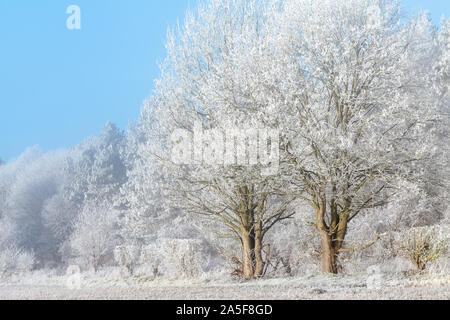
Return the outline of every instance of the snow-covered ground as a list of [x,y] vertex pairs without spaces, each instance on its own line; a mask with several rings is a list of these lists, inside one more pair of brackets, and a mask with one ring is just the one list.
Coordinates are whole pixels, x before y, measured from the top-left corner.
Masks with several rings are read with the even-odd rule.
[[[79,288],[73,288],[64,277],[58,277],[36,280],[31,279],[9,280],[0,284],[0,299],[122,299],[179,300],[216,299],[220,300],[239,299],[251,300],[325,299],[431,299],[450,300],[450,275],[430,276],[377,275],[373,277],[364,274],[352,276],[337,276],[315,275],[286,279],[272,279],[248,282],[226,280],[176,281],[162,280],[152,281],[143,279],[131,278],[127,279],[99,278],[83,276]],[[35,281],[34,285],[26,281]]]

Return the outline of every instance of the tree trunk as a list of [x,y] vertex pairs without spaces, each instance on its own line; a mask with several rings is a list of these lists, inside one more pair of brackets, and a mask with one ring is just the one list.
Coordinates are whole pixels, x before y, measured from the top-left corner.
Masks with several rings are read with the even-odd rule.
[[254,240],[247,232],[243,232],[242,237],[242,268],[243,266],[242,272],[242,276],[246,279],[253,279],[254,275],[254,260],[255,262],[254,255]]
[[265,200],[259,203],[257,212],[255,212],[254,186],[250,186],[240,188],[239,192],[241,196],[240,209],[239,213],[241,222],[241,226],[239,231],[241,240],[242,250],[242,278],[249,279],[260,278],[263,276],[265,265],[263,258],[263,230],[262,215],[265,209]]
[[337,254],[333,245],[333,241],[331,236],[325,231],[322,231],[321,235],[322,253],[322,270],[323,272],[336,274],[338,273],[337,262]]
[[260,237],[255,237],[251,234],[246,233],[242,235],[242,267],[243,265],[242,273],[244,279],[262,278],[263,274],[265,264],[263,259],[262,250],[262,241]]
[[350,201],[345,201],[345,209],[341,211],[338,210],[338,206],[335,198],[332,198],[329,207],[330,225],[327,225],[325,217],[327,210],[327,205],[325,196],[323,196],[319,199],[316,211],[317,228],[320,234],[322,251],[322,272],[337,274],[338,272],[338,255],[344,242],[347,231],[347,227],[350,211],[347,210],[350,205]]
[[327,206],[324,198],[320,199],[320,204],[316,210],[316,214],[317,228],[319,232],[321,238],[322,256],[322,272],[337,274],[337,259],[336,252],[333,241],[334,238],[325,222],[325,215]]
[[255,247],[254,251],[255,255],[255,266],[254,277],[257,278],[261,278],[263,275],[265,263],[264,262],[262,254],[262,240],[260,236],[256,236],[255,239]]

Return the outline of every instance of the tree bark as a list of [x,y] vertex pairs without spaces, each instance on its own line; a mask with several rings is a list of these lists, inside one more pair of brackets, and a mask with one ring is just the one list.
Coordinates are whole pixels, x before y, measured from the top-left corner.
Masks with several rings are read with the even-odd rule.
[[243,278],[248,279],[253,279],[254,275],[255,268],[254,267],[254,239],[245,231],[244,230],[242,236],[241,234],[242,240],[242,254],[243,268],[242,272],[243,274]]
[[331,273],[336,274],[338,273],[337,262],[337,253],[334,248],[333,243],[332,236],[329,235],[326,231],[322,231],[321,233],[322,255],[322,271],[326,273]]
[[254,276],[255,278],[259,278],[263,276],[264,269],[265,265],[262,254],[262,246],[263,248],[262,240],[262,236],[261,223],[258,223],[256,227],[255,236],[255,246],[254,250],[255,256],[255,269]]
[[330,208],[331,223],[329,227],[325,221],[327,206],[325,198],[323,198],[318,200],[318,206],[316,209],[316,215],[317,227],[321,240],[321,246],[322,250],[321,254],[322,266],[322,272],[336,274],[338,273],[338,265],[337,261],[340,248],[344,240],[347,229],[347,221],[348,215],[342,215],[338,213],[337,206],[334,200],[331,201]]
[[240,188],[239,192],[241,197],[240,208],[239,214],[241,223],[240,234],[242,250],[242,278],[249,279],[259,278],[263,276],[264,269],[265,265],[262,252],[263,248],[263,239],[264,235],[263,230],[262,216],[264,208],[261,203],[256,209],[255,202],[254,188],[252,185]]
[[243,232],[242,236],[242,267],[243,265],[242,274],[243,278],[247,279],[262,278],[265,264],[263,259],[262,250],[262,241],[261,237],[255,237],[253,233]]

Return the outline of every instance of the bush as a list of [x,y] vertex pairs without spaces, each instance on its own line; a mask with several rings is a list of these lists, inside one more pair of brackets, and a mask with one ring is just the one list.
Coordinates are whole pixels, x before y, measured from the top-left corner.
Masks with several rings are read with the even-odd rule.
[[80,214],[74,224],[74,231],[69,240],[73,255],[84,267],[93,269],[94,271],[98,271],[100,267],[105,265],[113,259],[113,253],[117,239],[116,223],[117,217],[116,213],[113,209],[106,205],[87,205]]
[[35,263],[35,259],[34,254],[27,252],[22,251],[22,250],[12,246],[0,251],[0,276],[8,276],[15,273],[22,273],[26,272],[31,271]]
[[169,277],[183,277],[192,278],[200,275],[207,270],[210,264],[211,256],[208,250],[208,246],[203,241],[194,239],[159,239],[157,243],[145,246],[142,250],[140,258],[141,264],[150,268],[153,272],[153,276],[163,275]]
[[417,229],[411,230],[409,235],[405,239],[401,245],[400,250],[401,255],[413,262],[419,271],[425,270],[428,263],[432,263],[444,255],[448,247],[448,241],[445,239],[439,240],[434,228],[431,229],[421,228]]
[[300,214],[295,219],[281,223],[273,228],[272,231],[265,239],[266,246],[265,253],[270,253],[268,256],[267,275],[273,277],[296,276],[307,274],[313,270],[316,270],[320,260],[320,243],[314,233],[314,229],[308,224],[308,220]]
[[140,263],[150,269],[154,277],[160,275],[160,271],[163,258],[163,256],[160,251],[160,247],[155,244],[151,244],[144,247],[142,249],[140,257]]
[[119,246],[114,249],[114,258],[118,265],[126,268],[130,275],[133,275],[135,267],[139,262],[141,251],[138,246],[129,245],[127,246]]
[[161,248],[163,256],[163,263],[164,271],[168,274],[191,278],[200,275],[206,268],[210,258],[206,250],[206,246],[201,240],[189,239],[164,239],[161,243]]

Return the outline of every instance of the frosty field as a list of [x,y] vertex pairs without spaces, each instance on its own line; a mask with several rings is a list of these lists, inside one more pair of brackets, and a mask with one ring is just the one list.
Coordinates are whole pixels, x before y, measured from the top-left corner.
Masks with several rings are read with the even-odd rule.
[[83,300],[87,299],[106,300],[209,300],[313,300],[399,300],[450,300],[450,276],[414,276],[410,277],[402,276],[391,277],[386,274],[380,284],[372,288],[367,279],[367,275],[351,276],[338,276],[316,275],[290,279],[272,279],[248,282],[234,281],[216,281],[212,284],[206,280],[196,282],[182,281],[148,281],[132,279],[126,281],[110,279],[106,280],[92,278],[83,280],[81,288],[73,290],[66,286],[62,278],[57,278],[36,284],[26,284],[26,280],[0,284],[0,300],[16,299],[25,300],[33,299],[66,300]]

